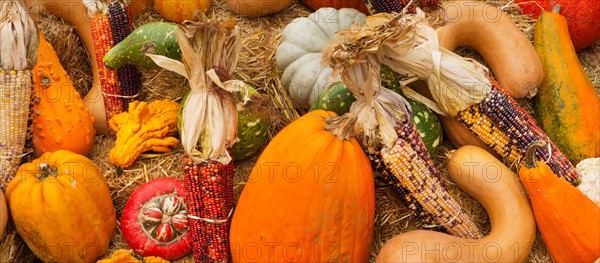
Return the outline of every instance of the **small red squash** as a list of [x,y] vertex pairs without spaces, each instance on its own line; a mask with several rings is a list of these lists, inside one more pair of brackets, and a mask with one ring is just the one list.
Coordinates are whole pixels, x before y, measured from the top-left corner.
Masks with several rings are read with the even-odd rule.
[[556,4],[562,7],[561,15],[565,16],[568,26],[568,31],[576,51],[582,50],[600,39],[600,0],[579,0],[575,1],[571,0],[515,0],[520,6],[524,13],[532,15],[533,18],[537,18],[545,11],[550,12]]
[[121,227],[124,239],[135,253],[144,257],[155,256],[168,260],[176,260],[190,253],[192,246],[191,235],[188,234],[187,206],[184,200],[186,194],[183,181],[175,178],[159,178],[147,182],[132,193],[124,207],[121,219]]
[[324,128],[327,119],[335,116],[335,113],[316,110],[308,113],[281,130],[267,146],[253,168],[239,200],[231,223],[230,244],[234,262],[368,262],[373,232],[374,208],[374,180],[371,166],[365,153],[355,138],[342,140]]

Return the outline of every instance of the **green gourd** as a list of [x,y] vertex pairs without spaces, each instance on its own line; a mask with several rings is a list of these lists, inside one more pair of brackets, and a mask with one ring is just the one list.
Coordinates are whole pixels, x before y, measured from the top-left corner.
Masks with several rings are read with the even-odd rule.
[[146,54],[148,53],[165,56],[177,60],[181,60],[181,51],[175,33],[178,28],[177,24],[164,22],[152,22],[143,25],[135,29],[129,36],[109,50],[103,58],[103,62],[107,68],[117,69],[124,65],[128,64],[147,69],[160,69]]
[[[412,120],[416,127],[430,155],[434,156],[440,148],[443,138],[443,133],[441,124],[434,112],[430,110],[427,106],[419,102],[407,98],[408,101],[413,113]],[[309,111],[320,110],[332,111],[339,115],[349,112],[350,106],[356,99],[342,82],[337,82],[322,92]],[[392,89],[399,93],[399,83],[397,88]]]
[[333,111],[338,115],[342,115],[345,113],[349,112],[350,107],[356,99],[343,82],[336,82],[330,86],[320,94],[315,102],[309,111],[318,110]]
[[[235,93],[234,96],[237,102],[238,124],[236,136],[236,140],[230,150],[230,154],[235,161],[246,159],[258,152],[266,145],[268,138],[268,129],[270,125],[270,119],[265,104],[268,103],[268,97],[260,93],[253,88],[248,86],[248,94],[250,101],[243,103],[242,93]],[[181,102],[178,117],[178,129],[181,133],[182,127],[181,128],[182,111],[183,107],[189,92],[183,98]]]

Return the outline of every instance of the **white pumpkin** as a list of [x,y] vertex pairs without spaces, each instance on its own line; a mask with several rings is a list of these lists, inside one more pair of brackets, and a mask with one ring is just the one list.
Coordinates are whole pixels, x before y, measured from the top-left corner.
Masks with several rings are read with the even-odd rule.
[[583,160],[576,165],[576,170],[581,178],[581,183],[576,187],[581,191],[589,198],[599,206],[600,206],[600,158],[589,158]]
[[332,71],[330,67],[325,68],[321,66],[322,51],[338,30],[348,28],[354,23],[365,24],[366,16],[362,13],[352,8],[343,8],[338,10],[333,8],[321,8],[307,17],[295,18],[283,31],[281,37],[282,41],[276,52],[276,62],[279,70],[283,72],[282,81],[296,107],[305,108],[311,107],[321,92],[334,82],[339,81],[339,77],[334,79],[330,76]]

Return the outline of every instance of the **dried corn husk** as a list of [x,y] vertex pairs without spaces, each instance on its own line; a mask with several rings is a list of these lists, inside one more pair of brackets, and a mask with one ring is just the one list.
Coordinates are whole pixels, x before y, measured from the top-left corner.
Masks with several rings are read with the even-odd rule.
[[[406,76],[407,80],[402,82],[403,91],[406,96],[421,102],[441,114],[455,116],[458,112],[482,101],[491,90],[491,84],[487,78],[488,72],[487,68],[474,60],[462,57],[443,48],[439,47],[436,31],[426,23],[424,13],[418,9],[416,14],[378,14],[370,17],[364,26],[358,26],[338,32],[339,38],[329,49],[331,59],[323,62],[339,70],[343,66],[356,60],[362,60],[366,52],[375,53],[379,62],[390,67],[394,71]],[[426,80],[433,96],[433,102],[406,87],[407,84],[420,79]]]
[[0,189],[4,190],[13,177],[23,157],[30,153],[25,151],[25,146],[28,135],[28,123],[31,118],[31,98],[33,87],[31,70],[37,61],[38,36],[35,23],[29,16],[20,1],[1,1],[0,6],[0,67],[0,93],[3,97],[0,101]]
[[333,41],[323,52],[323,62],[333,69],[333,76],[340,74],[342,80],[357,99],[352,105],[348,113],[340,117],[329,120],[329,129],[340,138],[345,139],[356,137],[366,149],[372,152],[383,147],[392,147],[398,138],[396,131],[400,124],[409,120],[411,113],[409,104],[402,96],[382,86],[380,72],[381,65],[377,55],[377,44],[373,42],[355,42],[343,38]]
[[212,22],[203,14],[199,13],[198,21],[185,21],[176,33],[177,38],[182,51],[182,62],[157,55],[148,54],[157,65],[186,77],[190,81],[191,92],[184,103],[182,114],[182,144],[186,153],[190,155],[195,163],[199,163],[210,160],[215,160],[225,164],[231,162],[231,157],[227,151],[235,141],[237,128],[237,118],[236,103],[231,93],[233,91],[239,91],[246,88],[244,82],[227,79],[232,75],[238,60],[241,47],[240,30],[234,21],[216,21]]

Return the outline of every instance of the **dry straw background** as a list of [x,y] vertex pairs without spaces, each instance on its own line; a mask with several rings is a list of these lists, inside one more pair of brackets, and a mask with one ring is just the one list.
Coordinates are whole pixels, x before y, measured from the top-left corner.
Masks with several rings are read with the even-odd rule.
[[[271,98],[270,112],[274,112],[270,133],[272,137],[285,125],[303,114],[295,109],[281,84],[280,75],[275,65],[274,56],[282,29],[294,18],[311,14],[310,10],[295,2],[288,9],[273,16],[258,18],[237,17],[243,32],[244,45],[238,66],[236,78],[245,81]],[[97,136],[95,146],[90,158],[99,165],[109,185],[118,217],[121,213],[129,195],[142,184],[152,179],[166,176],[180,178],[184,177],[181,167],[182,147],[177,148],[172,153],[160,155],[145,155],[124,171],[123,175],[117,176],[108,159],[108,154],[114,143],[114,139],[106,136]],[[71,26],[48,14],[43,14],[38,23],[39,27],[56,49],[63,65],[69,73],[77,89],[83,96],[89,91],[92,81],[90,63],[85,49]],[[376,212],[374,238],[371,261],[372,262],[383,244],[393,236],[403,232],[422,228],[408,209],[402,205],[391,188],[382,180],[376,176]],[[143,88],[141,92],[141,99],[148,101],[167,99],[179,101],[189,88],[187,81],[176,74],[162,70],[144,70],[143,75]],[[447,155],[453,148],[446,140],[442,149],[434,159],[450,192],[476,221],[484,232],[490,232],[489,218],[480,204],[457,188],[446,176]],[[36,258],[18,236],[10,224],[6,235],[0,242],[0,262],[36,262]],[[600,40],[579,54],[580,61],[597,89],[600,93]],[[523,32],[532,39],[534,20],[522,14],[518,6],[509,1],[492,0],[487,2],[508,13]],[[257,157],[237,163],[234,181],[236,198],[240,193]],[[533,249],[526,262],[553,262],[550,257],[538,233]],[[229,16],[236,17],[228,9],[223,0],[215,0],[209,15]],[[135,27],[153,21],[163,20],[154,9],[134,19]],[[127,247],[119,228],[110,248],[110,252]],[[467,49],[457,51],[462,55],[475,58],[483,62],[475,52]],[[532,101],[521,101],[525,108],[529,109]],[[176,262],[193,262],[190,256]]]

